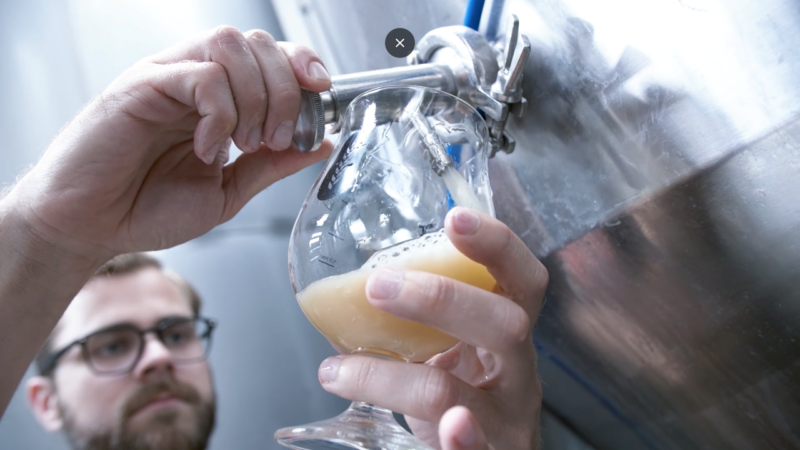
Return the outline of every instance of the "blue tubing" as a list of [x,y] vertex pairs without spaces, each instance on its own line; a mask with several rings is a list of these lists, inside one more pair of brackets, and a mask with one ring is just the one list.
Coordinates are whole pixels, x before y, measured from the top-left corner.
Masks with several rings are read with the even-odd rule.
[[493,0],[490,9],[485,35],[487,41],[491,42],[496,40],[498,36],[498,33],[505,0]]
[[485,0],[468,0],[467,7],[463,22],[463,25],[473,29],[478,30],[480,23],[482,12],[484,6]]

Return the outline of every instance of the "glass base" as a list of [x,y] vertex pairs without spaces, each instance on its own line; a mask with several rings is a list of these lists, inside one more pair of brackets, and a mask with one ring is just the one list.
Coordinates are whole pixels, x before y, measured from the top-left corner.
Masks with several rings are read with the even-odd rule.
[[370,450],[433,450],[433,448],[418,439],[401,427],[394,418],[391,411],[360,402],[353,402],[347,410],[338,416],[331,419],[300,426],[283,428],[277,431],[273,437],[282,445],[293,449],[308,450],[343,450],[347,449]]

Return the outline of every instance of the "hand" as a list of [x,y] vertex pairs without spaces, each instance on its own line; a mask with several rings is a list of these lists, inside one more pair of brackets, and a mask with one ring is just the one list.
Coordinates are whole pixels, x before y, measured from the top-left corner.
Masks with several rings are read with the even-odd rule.
[[[323,362],[320,371],[324,389],[342,397],[374,404],[404,414],[414,434],[436,448],[448,449],[487,448],[490,443],[497,450],[538,449],[541,388],[537,375],[535,351],[532,340],[532,326],[538,317],[548,279],[546,269],[511,230],[496,219],[461,208],[456,208],[446,217],[446,232],[456,248],[469,258],[486,266],[497,282],[496,291],[490,292],[446,278],[422,272],[400,271],[402,282],[393,281],[378,289],[382,272],[373,273],[367,284],[367,297],[375,307],[400,317],[433,326],[461,340],[457,346],[423,364],[409,364],[361,356],[336,356]],[[396,292],[387,298],[387,286],[395,286]],[[459,442],[459,436],[466,436],[471,443]],[[454,408],[458,404],[469,409]]]
[[[166,248],[185,242],[232,218],[253,196],[277,180],[328,156],[332,147],[328,141],[317,152],[301,153],[295,150],[280,152],[290,146],[300,106],[300,87],[317,92],[330,88],[330,80],[317,55],[310,49],[286,43],[276,43],[268,33],[256,29],[243,34],[231,27],[220,27],[135,64],[98,97],[89,103],[52,143],[39,162],[9,193],[18,212],[37,237],[75,255],[96,255],[100,262],[118,253]],[[233,164],[226,165],[231,139],[244,153]]]

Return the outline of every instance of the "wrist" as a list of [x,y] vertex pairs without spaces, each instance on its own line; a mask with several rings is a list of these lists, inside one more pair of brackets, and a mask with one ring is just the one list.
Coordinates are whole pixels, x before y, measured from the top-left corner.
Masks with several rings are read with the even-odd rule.
[[112,256],[104,257],[98,252],[89,252],[57,241],[51,237],[44,234],[35,223],[35,213],[25,206],[20,199],[16,190],[12,190],[8,195],[0,199],[0,248],[3,248],[3,256],[25,268],[25,272],[32,275],[48,273],[55,274],[67,278],[88,278],[105,261]]

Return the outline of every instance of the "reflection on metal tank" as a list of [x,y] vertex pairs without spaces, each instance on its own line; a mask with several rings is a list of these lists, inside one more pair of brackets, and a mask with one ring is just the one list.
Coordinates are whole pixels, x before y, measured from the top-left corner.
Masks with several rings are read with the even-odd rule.
[[[506,0],[505,13],[516,13],[533,46],[523,81],[529,108],[523,119],[510,121],[509,129],[517,140],[517,151],[493,160],[493,183],[498,216],[511,226],[551,270],[551,284],[536,333],[546,407],[598,448],[717,449],[800,448],[800,138],[800,3],[795,0]],[[465,1],[366,1],[310,2],[324,20],[339,65],[346,73],[400,64],[382,50],[384,30],[407,25],[418,37],[436,27],[459,23]]]

